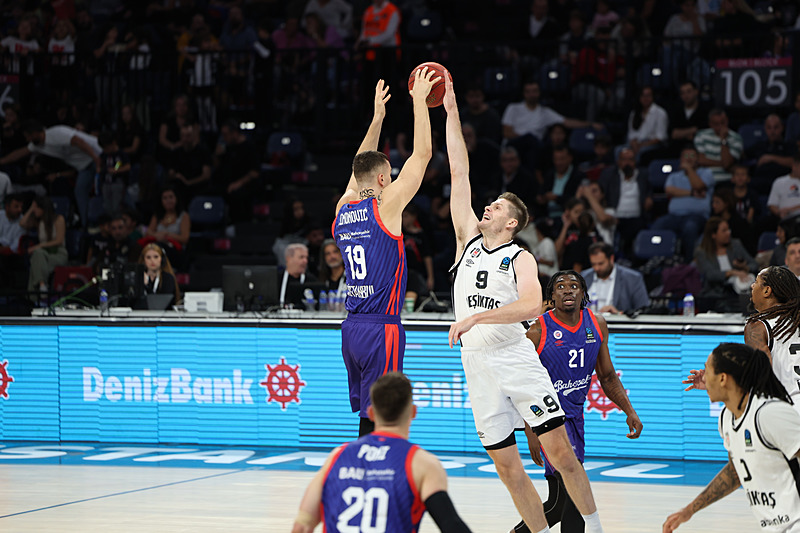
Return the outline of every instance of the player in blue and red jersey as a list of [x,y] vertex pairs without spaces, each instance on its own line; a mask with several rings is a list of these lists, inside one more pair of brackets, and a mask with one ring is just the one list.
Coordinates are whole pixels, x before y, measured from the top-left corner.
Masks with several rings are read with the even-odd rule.
[[[612,363],[608,347],[608,327],[604,318],[588,309],[587,287],[584,278],[576,271],[566,270],[555,273],[545,291],[545,299],[553,302],[554,308],[540,316],[528,331],[527,336],[536,346],[542,363],[548,371],[566,416],[565,427],[577,458],[583,464],[585,439],[583,407],[595,371],[606,396],[625,412],[630,432],[627,437],[633,439],[638,438],[642,429],[642,424],[632,405]],[[526,433],[532,458],[537,465],[544,466],[549,488],[548,501],[543,504],[549,527],[561,521],[562,531],[584,532],[584,524],[581,515],[570,498],[560,476],[550,463],[542,460],[539,441],[535,433],[526,425]],[[514,531],[528,531],[522,522]]]
[[418,191],[432,153],[430,120],[426,99],[433,83],[440,79],[425,68],[417,71],[412,95],[414,114],[414,142],[413,151],[393,183],[391,177],[391,166],[385,154],[376,151],[389,94],[381,79],[376,86],[373,120],[353,162],[353,171],[346,191],[338,203],[332,232],[344,260],[347,289],[346,308],[349,315],[342,325],[342,352],[348,375],[351,409],[360,415],[359,437],[369,433],[374,428],[367,415],[370,387],[378,377],[389,371],[401,371],[406,336],[400,321],[400,312],[404,303],[407,274],[402,231],[402,211]]
[[424,512],[428,511],[441,530],[446,533],[469,533],[469,529],[459,517],[447,493],[447,480],[445,470],[435,456],[407,441],[410,425],[417,409],[412,402],[412,386],[407,377],[397,372],[391,372],[380,377],[371,388],[372,404],[367,408],[376,425],[374,432],[334,450],[311,482],[304,495],[292,533],[310,533],[321,520],[325,531],[340,531],[410,533],[418,531]]

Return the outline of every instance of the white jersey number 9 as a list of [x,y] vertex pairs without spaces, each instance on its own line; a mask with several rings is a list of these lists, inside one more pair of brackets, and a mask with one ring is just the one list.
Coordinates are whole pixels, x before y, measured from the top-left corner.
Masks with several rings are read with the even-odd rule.
[[[353,486],[343,490],[342,497],[348,506],[338,517],[337,526],[337,531],[341,533],[385,533],[387,521],[389,501],[389,496],[385,489],[378,487],[372,487],[365,492],[361,487]],[[362,513],[360,525],[350,525],[349,523],[358,513]]]
[[366,278],[367,272],[365,252],[363,246],[359,245],[347,246],[345,250],[352,275],[354,279],[362,280]]

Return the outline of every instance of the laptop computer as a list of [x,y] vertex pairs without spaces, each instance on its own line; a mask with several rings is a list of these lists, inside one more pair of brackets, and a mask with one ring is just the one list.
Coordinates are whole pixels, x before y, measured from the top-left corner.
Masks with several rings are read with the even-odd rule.
[[155,310],[167,310],[170,306],[174,298],[174,294],[146,294],[147,305],[147,309],[152,311]]

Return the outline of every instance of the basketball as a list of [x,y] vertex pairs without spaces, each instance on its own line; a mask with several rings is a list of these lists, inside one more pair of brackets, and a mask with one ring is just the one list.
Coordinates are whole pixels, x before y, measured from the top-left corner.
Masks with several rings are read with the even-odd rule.
[[435,72],[433,78],[438,77],[442,78],[438,82],[434,83],[426,100],[427,106],[430,108],[436,107],[442,104],[445,93],[444,75],[446,72],[452,81],[452,77],[444,66],[435,62],[425,62],[413,69],[410,75],[408,85],[410,91],[414,85],[416,71],[427,67]]

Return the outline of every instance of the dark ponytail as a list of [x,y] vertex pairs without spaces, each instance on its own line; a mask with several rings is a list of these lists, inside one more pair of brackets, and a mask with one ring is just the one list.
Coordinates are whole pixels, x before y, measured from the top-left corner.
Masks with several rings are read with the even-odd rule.
[[774,373],[767,355],[762,351],[740,343],[722,343],[712,351],[714,373],[727,373],[745,392],[737,407],[741,408],[745,394],[750,393],[764,397],[768,397],[784,401],[791,404],[793,403],[785,388]]

